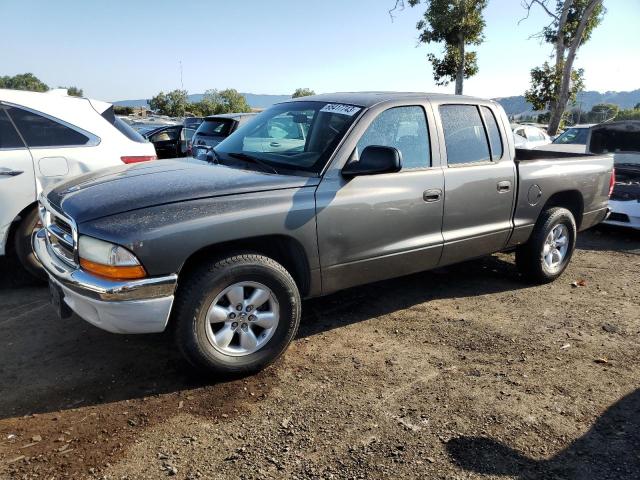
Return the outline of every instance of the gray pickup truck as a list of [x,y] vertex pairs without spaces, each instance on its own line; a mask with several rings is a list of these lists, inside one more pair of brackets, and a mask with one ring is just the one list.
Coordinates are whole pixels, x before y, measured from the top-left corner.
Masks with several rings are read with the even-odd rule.
[[517,266],[529,282],[550,282],[562,274],[573,253],[577,233],[605,219],[612,180],[612,156],[515,150],[508,119],[500,106],[492,101],[460,96],[404,93],[342,93],[307,97],[277,104],[256,116],[214,148],[211,162],[158,161],[90,173],[46,192],[39,201],[43,228],[33,236],[34,251],[49,275],[52,300],[60,315],[76,314],[102,329],[119,333],[148,333],[173,329],[179,349],[191,363],[215,374],[243,374],[259,370],[277,359],[297,333],[303,298],[315,297],[363,284],[430,269],[501,251],[515,250]]

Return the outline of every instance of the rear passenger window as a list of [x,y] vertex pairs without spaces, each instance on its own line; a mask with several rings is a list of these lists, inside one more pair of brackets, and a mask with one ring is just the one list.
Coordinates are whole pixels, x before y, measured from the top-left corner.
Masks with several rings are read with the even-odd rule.
[[25,141],[29,147],[50,147],[73,146],[81,146],[88,143],[89,138],[83,134],[58,122],[32,112],[13,107],[9,107],[8,112]]
[[4,109],[0,107],[0,149],[11,149],[24,148],[25,146],[16,131],[13,125],[10,121]]
[[492,160],[497,161],[503,156],[503,146],[499,128],[495,117],[491,109],[485,106],[481,106],[484,118],[490,143]]
[[490,156],[489,146],[478,108],[473,105],[441,105],[439,109],[444,131],[448,165],[490,161]]
[[400,151],[402,159],[402,170],[425,168],[430,167],[430,149],[427,125],[423,108],[416,106],[390,108],[377,116],[357,143],[357,152],[358,156],[365,148],[372,145],[394,147]]

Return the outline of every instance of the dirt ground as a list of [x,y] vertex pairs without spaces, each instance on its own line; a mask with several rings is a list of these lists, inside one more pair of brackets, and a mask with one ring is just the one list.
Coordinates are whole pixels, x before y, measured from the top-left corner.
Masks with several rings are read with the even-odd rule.
[[361,287],[303,304],[304,318],[298,338],[279,362],[257,376],[227,382],[203,381],[179,358],[168,335],[120,336],[103,332],[75,317],[64,320],[54,318],[45,287],[29,284],[12,261],[2,260],[0,274],[0,478],[184,479],[209,478],[385,478],[470,479],[489,478],[640,479],[640,234],[622,230],[600,229],[581,234],[572,265],[556,283],[531,287],[519,280],[511,255],[499,255],[445,269]]

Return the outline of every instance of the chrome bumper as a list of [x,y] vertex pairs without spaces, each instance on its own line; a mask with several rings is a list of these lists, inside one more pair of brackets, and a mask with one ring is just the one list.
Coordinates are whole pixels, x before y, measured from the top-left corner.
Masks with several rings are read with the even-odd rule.
[[116,333],[151,333],[163,331],[166,327],[171,310],[178,275],[173,274],[167,276],[128,281],[114,281],[98,277],[88,273],[79,268],[74,268],[59,260],[50,248],[43,229],[34,234],[32,241],[34,253],[48,274],[51,281],[60,286],[64,294],[64,302],[83,319],[102,329]]

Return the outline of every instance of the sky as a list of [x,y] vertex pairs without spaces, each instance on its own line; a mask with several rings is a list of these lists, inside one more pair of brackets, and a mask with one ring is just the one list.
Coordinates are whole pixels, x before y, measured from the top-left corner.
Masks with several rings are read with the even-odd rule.
[[[442,51],[438,45],[418,45],[415,25],[424,11],[424,6],[397,11],[392,22],[388,12],[396,0],[244,0],[240,1],[206,0],[100,0],[0,0],[3,46],[0,50],[0,76],[32,72],[51,87],[74,85],[83,88],[85,96],[108,101],[148,98],[159,92],[183,87],[191,93],[201,93],[208,89],[234,88],[242,92],[265,94],[290,94],[300,86],[323,92],[372,90],[453,92],[455,86],[436,87],[426,53]],[[520,0],[490,0],[485,12],[485,42],[477,48],[480,73],[465,82],[464,93],[485,97],[520,95],[528,88],[530,69],[543,63],[552,54],[550,46],[530,37],[550,21],[540,8],[534,8],[528,20],[517,22],[526,15]],[[640,42],[635,39],[640,19],[640,0],[603,0],[607,11],[604,21],[580,50],[575,66],[585,68],[586,90],[625,91],[640,88]]]

